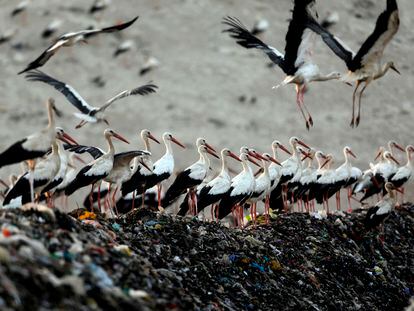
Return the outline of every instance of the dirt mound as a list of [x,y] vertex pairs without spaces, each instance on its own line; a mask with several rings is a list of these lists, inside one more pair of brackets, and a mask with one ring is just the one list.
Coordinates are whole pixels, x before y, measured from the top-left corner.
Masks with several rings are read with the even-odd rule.
[[364,232],[361,213],[317,219],[308,215],[298,214],[281,215],[269,224],[243,230],[224,227],[218,224],[201,222],[195,219],[160,216],[146,210],[135,210],[117,220],[107,220],[98,215],[76,210],[72,216],[48,210],[40,211],[2,210],[0,214],[2,233],[0,237],[0,308],[28,309],[70,309],[84,310],[99,309],[162,310],[174,309],[187,310],[276,310],[280,309],[325,310],[401,310],[408,305],[414,286],[414,207],[406,206],[386,220],[384,235],[379,231]]

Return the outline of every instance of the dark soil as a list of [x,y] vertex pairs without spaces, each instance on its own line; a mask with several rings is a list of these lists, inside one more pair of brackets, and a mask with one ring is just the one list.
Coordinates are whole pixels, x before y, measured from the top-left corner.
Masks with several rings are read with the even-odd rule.
[[133,310],[403,310],[408,304],[414,289],[414,206],[405,206],[386,219],[384,235],[380,229],[366,232],[361,223],[362,212],[320,220],[305,214],[281,215],[269,224],[242,230],[199,221],[195,219],[160,216],[147,210],[135,210],[117,220],[106,220],[99,215],[94,219],[77,220],[86,216],[80,210],[69,215],[48,211],[0,210],[0,309],[35,310],[69,309],[76,310],[124,309]]

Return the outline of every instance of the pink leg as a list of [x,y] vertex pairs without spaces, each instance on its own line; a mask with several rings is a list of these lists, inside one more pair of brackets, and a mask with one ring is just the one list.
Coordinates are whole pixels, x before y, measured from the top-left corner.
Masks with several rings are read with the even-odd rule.
[[93,211],[93,194],[94,184],[92,184],[91,189],[90,196],[89,194],[89,199],[90,203],[91,211]]
[[162,186],[159,182],[159,184],[157,184],[157,188],[158,202],[158,208],[162,207],[161,206],[161,194]]
[[134,189],[132,196],[132,210],[133,210],[135,206],[135,202],[136,192]]

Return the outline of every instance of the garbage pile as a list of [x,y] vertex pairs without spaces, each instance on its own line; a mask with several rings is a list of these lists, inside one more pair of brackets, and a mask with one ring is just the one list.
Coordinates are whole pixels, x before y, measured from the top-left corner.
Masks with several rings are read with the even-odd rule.
[[414,296],[414,207],[406,205],[392,214],[386,221],[384,228],[367,232],[362,225],[363,211],[319,218],[303,214],[285,214],[272,219],[269,225],[261,224],[243,229],[229,228],[213,222],[204,222],[194,218],[184,218],[158,214],[144,209],[136,209],[117,219],[106,219],[101,215],[78,209],[69,215],[43,207],[0,211],[0,309],[63,309],[86,310],[111,309],[146,310],[383,310],[402,310],[409,305],[410,297]]

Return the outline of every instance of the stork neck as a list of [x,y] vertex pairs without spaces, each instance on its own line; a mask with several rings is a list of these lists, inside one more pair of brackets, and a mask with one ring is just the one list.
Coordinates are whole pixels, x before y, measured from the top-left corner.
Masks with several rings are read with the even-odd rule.
[[277,147],[273,147],[272,149],[273,153],[273,157],[274,159],[278,159],[278,156]]
[[221,170],[220,174],[228,174],[228,165],[227,156],[226,156],[222,154],[221,157],[222,157],[222,161]]
[[164,139],[164,142],[166,150],[165,154],[168,154],[173,155],[173,152],[171,142],[170,140]]
[[264,173],[263,171],[263,173],[265,176],[270,178],[269,171],[269,163],[266,161],[262,160],[263,166]]
[[48,126],[46,126],[50,129],[54,129],[55,127],[55,120],[54,115],[53,108],[52,104],[48,103]]
[[56,140],[52,142],[52,154],[55,155],[59,155],[59,146],[57,142],[56,141]]
[[112,140],[111,136],[107,135],[109,136],[106,136],[108,147],[108,152],[106,153],[111,154],[113,155],[115,152],[114,146]]
[[146,137],[144,139],[143,137],[144,146],[146,151],[151,152],[150,147],[149,139]]
[[387,73],[391,66],[391,63],[387,63],[383,65],[377,74],[377,75],[374,76],[374,79],[378,79],[382,77]]

